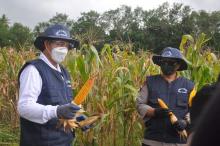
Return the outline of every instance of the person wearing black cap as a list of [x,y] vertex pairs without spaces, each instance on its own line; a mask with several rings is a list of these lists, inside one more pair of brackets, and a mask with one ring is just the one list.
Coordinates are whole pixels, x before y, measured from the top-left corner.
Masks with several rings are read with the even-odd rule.
[[20,117],[21,132],[20,137],[20,146],[71,146],[74,136],[74,132],[70,131],[64,131],[63,128],[58,128],[57,126],[59,118],[70,119],[75,117],[75,113],[81,108],[76,105],[70,103],[73,96],[71,85],[70,76],[67,70],[60,64],[65,58],[68,52],[71,48],[75,48],[79,46],[79,42],[75,39],[70,37],[70,33],[67,27],[59,24],[55,24],[50,26],[41,34],[37,37],[34,43],[35,47],[41,51],[39,58],[25,63],[18,74],[19,90],[18,110]]
[[[177,73],[177,71],[187,70],[187,62],[179,50],[175,48],[168,47],[163,50],[161,55],[154,55],[152,59],[154,63],[160,66],[162,73],[158,75],[147,76],[144,84],[140,90],[138,96],[136,100],[136,107],[139,114],[143,120],[145,124],[145,128],[144,137],[143,141],[142,146],[184,146],[186,143],[186,139],[183,139],[179,136],[178,131],[182,131],[188,127],[190,123],[189,114],[189,108],[192,99],[195,93],[194,83],[191,81],[183,77],[180,77]],[[173,124],[170,123],[169,114],[170,109],[179,120]],[[159,97],[168,105],[169,109],[165,109],[160,107],[157,100]]]

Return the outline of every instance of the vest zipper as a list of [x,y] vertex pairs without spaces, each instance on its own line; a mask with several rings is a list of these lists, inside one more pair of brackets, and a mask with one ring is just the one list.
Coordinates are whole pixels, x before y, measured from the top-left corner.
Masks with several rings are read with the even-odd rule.
[[68,104],[69,102],[67,98],[67,87],[66,89],[67,86],[65,80],[63,80],[64,82],[65,95],[65,99]]
[[61,77],[63,81],[64,87],[65,92],[64,90],[65,94],[65,98],[64,98],[67,103],[69,103],[69,102],[67,98],[67,91],[66,87],[67,87],[66,83],[66,79],[64,77],[62,73],[61,72]]
[[[167,101],[168,101],[167,105],[169,108],[170,102],[170,93],[171,83],[168,83],[167,81],[168,86],[167,91],[167,99],[168,97]],[[165,130],[163,135],[164,141],[166,139],[167,125],[166,124],[167,120],[165,118],[164,120],[164,128]]]

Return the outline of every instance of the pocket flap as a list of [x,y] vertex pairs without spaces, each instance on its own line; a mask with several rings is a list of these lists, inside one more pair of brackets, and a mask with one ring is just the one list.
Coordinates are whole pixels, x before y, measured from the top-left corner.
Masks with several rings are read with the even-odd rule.
[[177,106],[184,107],[186,107],[188,104],[187,99],[178,98],[177,101]]

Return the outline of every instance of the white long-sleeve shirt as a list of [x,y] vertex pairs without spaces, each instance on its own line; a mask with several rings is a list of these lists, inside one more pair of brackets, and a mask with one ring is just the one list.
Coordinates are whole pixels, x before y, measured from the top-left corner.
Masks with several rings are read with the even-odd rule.
[[[57,117],[57,106],[47,105],[43,105],[36,102],[41,92],[42,86],[42,79],[38,71],[35,66],[31,65],[28,65],[22,72],[19,79],[20,83],[19,94],[18,107],[18,111],[21,117],[22,117],[30,121],[41,124],[45,123],[49,120],[55,117]],[[57,68],[54,67],[43,53],[41,53],[39,57],[41,59],[53,69],[58,71],[61,72],[59,65],[58,64]]]

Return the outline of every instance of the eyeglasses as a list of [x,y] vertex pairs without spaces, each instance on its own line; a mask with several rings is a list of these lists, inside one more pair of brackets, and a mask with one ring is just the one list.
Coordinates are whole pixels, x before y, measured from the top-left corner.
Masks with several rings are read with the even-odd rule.
[[169,59],[162,59],[160,60],[161,64],[166,65],[170,65],[175,66],[179,64],[178,61]]
[[52,40],[50,41],[53,45],[63,47],[67,47],[68,49],[69,45],[69,42],[58,40]]

